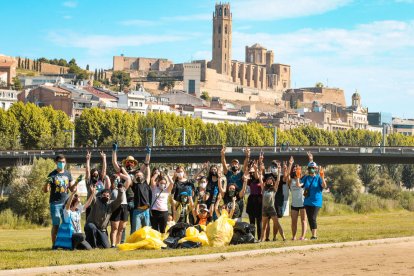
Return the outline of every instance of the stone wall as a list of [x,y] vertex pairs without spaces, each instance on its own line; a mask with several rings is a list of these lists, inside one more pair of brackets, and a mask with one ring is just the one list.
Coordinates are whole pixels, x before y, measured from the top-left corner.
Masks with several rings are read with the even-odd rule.
[[[28,60],[29,66],[28,70],[31,70],[36,71],[42,74],[58,74],[62,75],[63,74],[68,74],[69,68],[69,67],[60,66],[41,62],[38,68],[35,67],[35,63],[34,60],[21,58],[20,61],[22,65],[26,60]],[[18,60],[18,58],[15,59]]]

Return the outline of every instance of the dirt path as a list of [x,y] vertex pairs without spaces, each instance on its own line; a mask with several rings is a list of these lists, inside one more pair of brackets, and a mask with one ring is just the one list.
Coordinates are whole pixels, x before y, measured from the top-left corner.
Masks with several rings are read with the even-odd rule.
[[141,265],[124,268],[101,269],[90,271],[82,271],[82,275],[121,275],[125,276],[134,275],[194,275],[198,276],[207,275],[211,276],[220,275],[277,275],[333,275],[337,276],[342,275],[414,275],[414,241],[406,242],[335,248],[317,249],[302,251],[279,253],[274,253],[263,255],[225,258],[203,261],[197,260],[173,263]]
[[302,246],[238,252],[181,257],[177,257],[158,259],[134,260],[104,263],[23,269],[19,270],[0,271],[0,276],[5,275],[118,275],[126,276],[134,275],[190,275],[201,276],[206,275],[210,276],[227,275],[314,275],[332,275],[336,276],[345,275],[414,275],[414,237],[406,237],[371,241],[349,242],[337,244],[319,244]]

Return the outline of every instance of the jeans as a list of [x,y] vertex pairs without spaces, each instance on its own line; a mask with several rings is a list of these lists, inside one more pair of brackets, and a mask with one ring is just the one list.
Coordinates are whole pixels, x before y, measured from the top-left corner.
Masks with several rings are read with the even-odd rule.
[[146,226],[150,226],[150,212],[149,208],[145,210],[135,209],[134,211],[133,209],[132,218],[131,233],[133,233],[142,227]]
[[111,246],[110,245],[106,231],[97,228],[95,224],[91,223],[87,223],[84,228],[86,236],[86,240],[90,245],[93,248],[108,248]]

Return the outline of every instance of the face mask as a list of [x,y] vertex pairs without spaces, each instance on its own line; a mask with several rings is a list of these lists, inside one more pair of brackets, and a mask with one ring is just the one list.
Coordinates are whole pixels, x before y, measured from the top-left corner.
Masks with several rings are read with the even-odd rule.
[[188,199],[186,196],[182,196],[184,197],[181,197],[181,203],[186,204]]
[[58,162],[57,165],[57,167],[59,170],[63,170],[65,167],[65,163],[63,162]]
[[184,172],[180,172],[176,175],[180,178],[183,178],[184,176]]
[[308,172],[311,174],[315,174],[315,169],[313,168],[308,168]]
[[236,193],[236,191],[229,191],[228,195],[229,193],[229,197],[234,197]]
[[144,181],[144,177],[140,176],[138,176],[137,179],[138,183],[143,183]]
[[294,172],[291,172],[290,176],[292,177],[290,178],[296,178],[296,171],[292,171]]
[[159,187],[160,189],[165,190],[166,188],[166,184],[160,184]]
[[266,185],[266,189],[267,187],[268,189],[272,187],[274,185],[267,183]]
[[211,172],[212,177],[213,176],[217,176],[219,174],[215,171],[213,172]]
[[108,203],[109,199],[110,198],[105,197],[101,197],[101,201],[105,204]]
[[207,184],[206,182],[201,182],[200,185],[201,188],[204,189],[206,188]]
[[253,179],[255,178],[255,173],[253,172],[250,173],[250,178]]
[[271,173],[275,175],[277,175],[278,171],[276,167],[272,167],[271,169]]
[[238,170],[238,166],[232,166],[231,169],[234,173],[235,172]]

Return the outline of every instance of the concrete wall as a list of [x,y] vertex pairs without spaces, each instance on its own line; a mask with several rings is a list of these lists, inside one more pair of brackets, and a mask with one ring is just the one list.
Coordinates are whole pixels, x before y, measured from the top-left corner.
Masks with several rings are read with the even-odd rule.
[[200,98],[200,87],[201,69],[201,65],[196,63],[185,63],[184,65],[183,78],[184,89],[182,89],[188,93],[189,93],[189,81],[194,79],[195,83],[195,95]]

